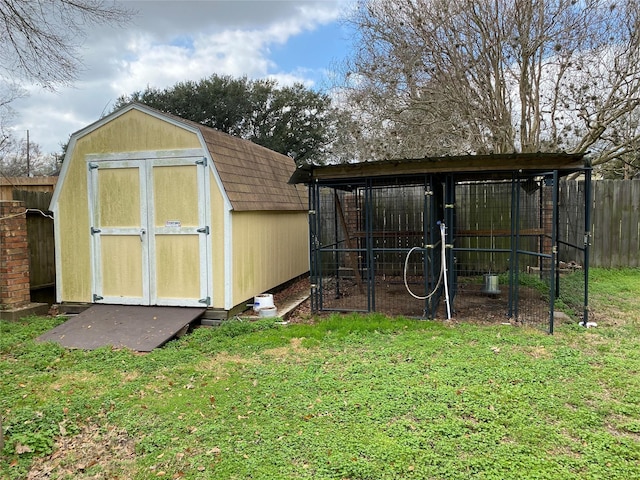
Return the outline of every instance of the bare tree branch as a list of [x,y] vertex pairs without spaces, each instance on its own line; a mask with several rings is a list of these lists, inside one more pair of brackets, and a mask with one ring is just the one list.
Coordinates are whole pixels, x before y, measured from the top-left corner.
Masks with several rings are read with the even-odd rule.
[[128,22],[134,12],[111,2],[100,0],[0,0],[0,69],[11,78],[32,81],[52,90],[57,85],[69,84],[74,80],[81,65],[78,49],[89,27],[104,24],[118,25]]
[[580,0],[370,0],[361,4],[351,21],[359,36],[356,50],[347,65],[349,74],[345,87],[351,111],[359,109],[366,113],[359,117],[372,122],[364,131],[377,156],[447,153],[565,150],[575,152],[590,152],[596,165],[632,154],[640,134],[637,128],[622,128],[622,123],[635,117],[640,106],[640,4],[635,0]]

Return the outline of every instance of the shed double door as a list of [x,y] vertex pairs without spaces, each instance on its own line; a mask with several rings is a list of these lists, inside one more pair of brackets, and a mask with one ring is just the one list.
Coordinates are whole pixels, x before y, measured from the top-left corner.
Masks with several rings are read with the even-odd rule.
[[205,200],[206,164],[201,158],[98,161],[89,163],[90,207],[92,223],[91,229],[93,260],[93,302],[100,303],[142,305],[209,306],[207,266],[207,205]]

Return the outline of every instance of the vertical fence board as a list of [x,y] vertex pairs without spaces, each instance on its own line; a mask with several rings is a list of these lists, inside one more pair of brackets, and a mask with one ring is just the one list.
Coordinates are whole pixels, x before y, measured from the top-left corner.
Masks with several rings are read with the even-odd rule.
[[631,182],[630,220],[629,218],[630,229],[628,239],[629,244],[628,248],[630,253],[629,258],[629,267],[640,267],[640,180],[635,180]]
[[592,235],[592,244],[590,262],[592,266],[608,268],[635,267],[640,267],[640,179],[634,180],[598,180],[593,182]]
[[[30,285],[32,290],[44,287],[50,287],[55,285],[54,235],[53,226],[53,220],[36,211],[27,211],[27,231],[30,261]],[[47,213],[52,196],[51,192],[13,190],[13,198],[24,202],[25,208],[37,210]]]

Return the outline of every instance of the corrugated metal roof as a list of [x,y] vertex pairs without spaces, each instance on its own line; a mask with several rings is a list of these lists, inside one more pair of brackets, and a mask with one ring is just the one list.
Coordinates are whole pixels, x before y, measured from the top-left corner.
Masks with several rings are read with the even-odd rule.
[[474,179],[501,177],[509,179],[511,172],[526,171],[530,173],[558,170],[566,174],[588,167],[584,159],[585,153],[547,152],[537,152],[533,153],[521,153],[449,156],[385,160],[346,164],[320,166],[306,165],[298,168],[288,181],[293,184],[310,183],[314,180],[339,180],[408,175],[419,175],[429,173],[450,173],[465,174]]

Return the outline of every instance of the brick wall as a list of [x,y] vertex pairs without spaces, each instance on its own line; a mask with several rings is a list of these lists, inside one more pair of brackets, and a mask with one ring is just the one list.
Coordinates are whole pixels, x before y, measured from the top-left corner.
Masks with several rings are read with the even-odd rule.
[[18,308],[30,302],[30,283],[29,256],[27,236],[27,227],[24,203],[19,201],[0,201],[0,308]]

